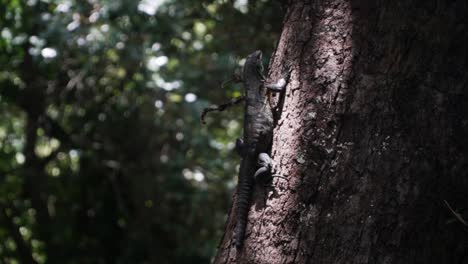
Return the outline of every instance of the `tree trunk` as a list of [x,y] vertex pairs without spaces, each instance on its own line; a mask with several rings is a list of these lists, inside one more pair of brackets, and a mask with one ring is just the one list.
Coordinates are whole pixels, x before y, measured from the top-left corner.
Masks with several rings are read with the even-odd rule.
[[269,79],[273,80],[280,76],[281,64],[290,64],[293,70],[275,132],[272,155],[276,163],[276,173],[286,178],[273,178],[272,187],[256,186],[249,217],[244,248],[237,252],[233,239],[235,216],[230,216],[214,263],[468,263],[468,228],[462,222],[468,219],[467,195],[468,191],[468,92],[466,87],[468,80],[468,4],[464,1],[439,1],[435,0],[391,1],[341,0],[307,1],[290,1],[284,22],[283,32],[270,66]]

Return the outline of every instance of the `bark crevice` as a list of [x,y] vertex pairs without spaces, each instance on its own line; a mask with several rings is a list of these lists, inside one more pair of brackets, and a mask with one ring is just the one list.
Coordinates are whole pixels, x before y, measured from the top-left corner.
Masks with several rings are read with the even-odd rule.
[[[287,87],[282,116],[276,127],[272,152],[278,174],[287,176],[288,182],[276,179],[272,182],[280,194],[269,196],[264,208],[251,209],[248,230],[257,230],[249,236],[242,254],[226,257],[225,251],[220,250],[214,263],[463,263],[468,261],[468,239],[462,231],[463,227],[445,207],[443,201],[450,198],[456,208],[466,208],[462,201],[466,201],[468,185],[468,143],[467,98],[468,66],[465,62],[467,55],[468,33],[460,29],[468,26],[464,13],[468,13],[468,6],[460,1],[449,3],[417,0],[405,2],[354,0],[329,0],[325,1],[293,1],[289,6],[280,40],[272,62],[269,76],[277,76],[286,60],[292,67],[291,81]],[[260,199],[258,187],[253,199]],[[222,244],[228,247],[229,234]]]

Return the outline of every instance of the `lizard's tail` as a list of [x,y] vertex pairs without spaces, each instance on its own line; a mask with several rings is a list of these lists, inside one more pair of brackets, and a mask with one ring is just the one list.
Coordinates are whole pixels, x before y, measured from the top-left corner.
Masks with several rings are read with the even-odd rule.
[[251,197],[253,185],[253,175],[251,174],[251,170],[248,170],[255,164],[250,164],[253,159],[247,155],[243,159],[241,165],[239,176],[239,180],[237,192],[236,207],[236,215],[237,219],[235,237],[235,244],[237,248],[241,248],[243,245],[247,223]]

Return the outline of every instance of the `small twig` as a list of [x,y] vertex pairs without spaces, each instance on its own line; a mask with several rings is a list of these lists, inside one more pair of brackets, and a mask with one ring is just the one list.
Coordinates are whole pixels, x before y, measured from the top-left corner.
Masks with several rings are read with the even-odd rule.
[[242,81],[238,76],[234,74],[232,78],[223,82],[220,87],[224,89],[228,84],[233,83],[238,83]]
[[444,200],[445,204],[447,207],[453,214],[463,225],[468,226],[468,224],[463,218],[460,214],[454,211],[446,200]]
[[[220,112],[225,110],[227,108],[237,104],[241,102],[245,99],[243,95],[240,97],[231,99],[231,101],[220,105],[218,106],[214,105],[206,108],[202,111],[201,117],[200,117],[202,124],[206,124],[205,119],[206,114],[209,112],[216,111]],[[225,81],[221,84],[221,88],[225,88],[229,83],[238,83],[242,82],[242,78],[241,74],[237,73],[232,74],[232,78],[226,81]]]
[[202,113],[200,118],[202,123],[202,124],[206,124],[205,119],[206,114],[213,111],[217,111],[219,112],[223,111],[229,107],[236,105],[243,101],[244,101],[245,97],[243,96],[240,97],[231,99],[231,101],[217,106],[218,105],[214,105],[203,109]]
[[231,79],[228,80],[223,82],[221,85],[221,88],[225,88],[229,83],[238,83],[242,82],[242,76],[238,73],[234,73],[231,78]]

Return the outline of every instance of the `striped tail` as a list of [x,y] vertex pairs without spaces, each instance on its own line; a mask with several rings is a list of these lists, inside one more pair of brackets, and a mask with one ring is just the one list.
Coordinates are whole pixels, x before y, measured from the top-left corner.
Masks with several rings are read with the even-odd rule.
[[248,220],[248,215],[250,207],[250,202],[252,193],[253,185],[253,175],[252,175],[254,163],[253,160],[253,156],[249,155],[245,155],[243,159],[241,165],[239,176],[239,180],[237,192],[237,196],[236,213],[237,221],[235,231],[235,244],[238,249],[242,247],[244,241],[246,228]]

